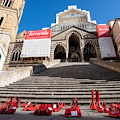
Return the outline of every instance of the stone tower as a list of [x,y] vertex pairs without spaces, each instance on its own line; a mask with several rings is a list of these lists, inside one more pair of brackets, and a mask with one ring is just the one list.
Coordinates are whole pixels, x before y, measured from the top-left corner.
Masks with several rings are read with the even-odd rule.
[[9,43],[11,42],[15,42],[16,36],[18,31],[18,27],[20,22],[23,11],[24,6],[25,4],[25,0],[0,0],[0,53],[1,57],[0,62],[0,71],[2,70],[4,62],[6,58],[9,48]]

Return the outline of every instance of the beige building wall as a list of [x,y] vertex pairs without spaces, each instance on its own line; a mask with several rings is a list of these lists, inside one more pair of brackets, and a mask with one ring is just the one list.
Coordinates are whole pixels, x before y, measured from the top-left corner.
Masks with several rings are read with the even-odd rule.
[[117,46],[117,54],[120,59],[120,18],[116,18],[114,22],[113,21],[109,21],[108,24],[111,32],[111,36],[112,34],[114,44]]
[[[24,4],[25,6],[25,1],[23,0],[0,0],[0,43],[7,55],[8,51],[10,41],[11,42],[15,42],[16,37],[18,29],[19,23],[23,12]],[[4,56],[5,58],[7,57],[5,56]],[[3,61],[2,62],[3,64]]]

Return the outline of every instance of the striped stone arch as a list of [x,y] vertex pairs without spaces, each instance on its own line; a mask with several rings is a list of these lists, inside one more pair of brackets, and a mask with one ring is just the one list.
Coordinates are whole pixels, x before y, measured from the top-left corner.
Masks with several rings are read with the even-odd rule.
[[52,49],[51,53],[52,51],[51,56],[52,54],[52,61],[54,58],[54,54],[55,48],[59,45],[63,47],[66,53],[66,45],[65,44],[61,42],[58,42],[51,47]]
[[95,48],[97,56],[98,59],[100,55],[99,48],[99,44],[95,42],[91,41],[85,41],[84,46],[85,49],[85,45],[89,43],[90,44]]
[[67,39],[67,42],[73,33],[77,35],[79,38],[80,39],[82,39],[82,37],[80,33],[74,30],[70,31],[65,37],[66,41]]
[[57,42],[57,43],[53,45],[52,49],[55,50],[56,46],[59,45],[63,46],[63,47],[66,51],[66,45],[65,44],[61,42]]

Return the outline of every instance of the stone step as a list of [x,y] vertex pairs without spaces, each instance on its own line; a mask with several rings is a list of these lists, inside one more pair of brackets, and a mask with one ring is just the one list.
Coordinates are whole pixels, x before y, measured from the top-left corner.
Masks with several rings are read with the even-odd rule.
[[[18,94],[24,95],[22,94],[27,95],[91,95],[91,92],[70,92],[72,91],[64,92],[36,92],[38,91],[31,92],[27,91],[29,92],[17,91],[0,91],[0,94],[6,94],[13,95],[11,94],[20,95]],[[119,91],[100,91],[100,95],[103,95],[101,94],[106,95],[112,95],[115,94],[113,95],[118,94],[120,93]]]
[[70,83],[69,84],[71,83],[74,84],[80,83],[78,84],[111,84],[109,83],[114,84],[118,84],[116,83],[120,84],[120,82],[111,82],[113,81],[109,82],[105,81],[106,82],[92,81],[74,81],[76,80],[68,81],[63,81],[65,80],[61,81],[63,80],[57,81],[59,80],[54,81],[56,80],[52,81],[48,80],[49,81],[45,80],[29,80],[27,81],[19,81],[16,83],[12,83],[15,84],[29,84],[27,83],[36,84],[41,84],[39,83],[43,84],[48,83],[49,84],[53,83],[52,84],[54,83],[59,84],[59,83],[63,84],[67,83],[66,84]]
[[[86,94],[82,95],[68,95],[70,96],[66,95],[53,95],[55,94],[51,95],[36,95],[38,96],[34,95],[26,95],[28,96],[19,94],[20,99],[21,98],[36,99],[70,99],[74,98],[83,99],[88,99],[89,100],[90,99],[91,101],[91,95],[84,95]],[[120,101],[120,95],[100,95],[100,99],[119,99]],[[9,97],[9,94],[0,94],[1,97],[4,98]],[[12,94],[12,96],[17,96],[14,94]]]
[[[46,92],[44,91],[48,92],[47,91],[51,92],[55,91],[53,92],[69,92],[67,91],[72,92],[86,92],[84,91],[88,92],[92,92],[90,91],[94,89],[87,88],[89,89],[84,89],[80,88],[76,89],[29,89],[31,88],[27,89],[12,89],[0,88],[0,91],[18,91],[27,92],[25,91],[33,92],[37,91],[38,92]],[[104,91],[111,91],[111,88],[98,88],[95,90]],[[113,88],[112,91],[120,91],[120,88]]]
[[120,89],[120,86],[65,86],[67,87],[61,86],[62,87],[58,86],[48,86],[50,87],[44,86],[30,86],[32,87],[28,86],[24,87],[26,86],[21,87],[23,86],[15,86],[17,87],[13,86],[9,86],[5,88],[12,89],[82,89],[80,88],[86,89],[84,88],[89,89],[91,88],[92,89],[107,88],[105,89],[109,88],[113,88],[112,89],[116,88]]
[[[108,81],[104,80],[92,80],[86,79],[88,80],[84,79],[72,79],[74,78],[70,79],[65,78],[67,79],[58,79],[51,77],[53,78],[28,78],[18,81],[18,84],[20,82],[24,83],[25,82],[29,82],[27,81],[32,82],[32,81],[35,82],[37,81],[42,82],[73,82],[71,83],[78,82],[84,82],[82,83],[86,82],[85,83],[89,82],[98,83],[102,83],[103,81],[103,83]],[[118,82],[120,83],[119,80]]]
[[[61,86],[67,87],[68,86],[120,86],[120,84],[116,83],[117,84],[74,84],[76,83],[72,84],[68,84],[62,83],[64,84],[54,83],[45,83],[41,84],[43,83],[39,84],[41,83],[37,84],[32,84],[28,83],[30,84],[11,84],[8,86],[19,87],[34,87],[34,86],[38,87],[43,86],[44,88],[44,86],[48,87]],[[7,87],[7,86],[6,85],[6,87]]]

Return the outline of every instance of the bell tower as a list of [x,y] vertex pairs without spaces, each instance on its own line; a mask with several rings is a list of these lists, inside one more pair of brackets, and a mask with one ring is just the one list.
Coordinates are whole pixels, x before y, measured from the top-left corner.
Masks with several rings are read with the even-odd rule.
[[[24,6],[25,4],[25,0],[0,0],[0,53],[1,57],[0,64],[2,64],[3,66],[8,50],[10,41],[11,42],[15,42],[16,37],[18,30],[19,25],[23,11]],[[2,68],[0,65],[0,72]]]

